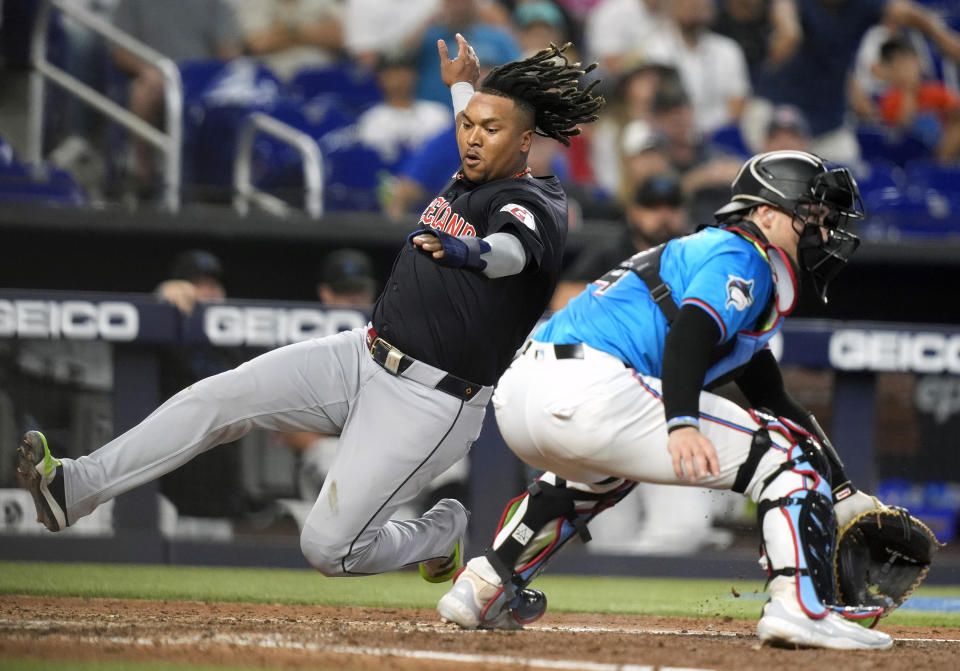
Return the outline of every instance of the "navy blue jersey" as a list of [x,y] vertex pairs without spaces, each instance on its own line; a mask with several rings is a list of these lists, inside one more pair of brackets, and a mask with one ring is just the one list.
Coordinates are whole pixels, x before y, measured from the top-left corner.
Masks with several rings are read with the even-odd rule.
[[[717,324],[721,333],[719,345],[733,342],[723,357],[708,370],[704,382],[709,383],[744,365],[763,348],[783,322],[772,301],[775,295],[775,279],[766,253],[761,246],[733,231],[706,227],[703,231],[667,242],[661,257],[660,275],[672,290],[672,296],[679,305],[694,304],[708,313]],[[590,284],[537,331],[534,340],[558,343],[585,343],[597,349],[613,354],[642,374],[661,377],[665,341],[668,325],[664,314],[652,300],[647,285],[634,273],[617,269]]]
[[421,214],[418,228],[433,227],[453,235],[485,237],[497,232],[511,232],[521,241],[529,260],[523,271],[514,275],[492,279],[477,271],[439,266],[431,256],[407,242],[395,260],[392,273],[374,307],[373,325],[380,337],[408,355],[476,383],[492,384],[500,377],[548,304],[558,279],[567,232],[567,203],[562,187],[556,178],[515,177],[476,184],[457,174]]

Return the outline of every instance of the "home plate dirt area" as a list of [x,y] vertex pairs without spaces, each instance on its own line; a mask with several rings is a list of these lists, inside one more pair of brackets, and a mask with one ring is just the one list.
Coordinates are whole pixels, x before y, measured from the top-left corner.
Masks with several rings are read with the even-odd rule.
[[849,671],[885,669],[910,671],[956,669],[960,663],[960,630],[953,628],[882,627],[898,640],[889,651],[786,650],[760,646],[755,634],[755,622],[746,620],[567,614],[549,614],[523,631],[465,631],[440,622],[434,611],[361,608],[74,598],[53,598],[0,595],[0,668],[4,659],[27,658],[70,660],[166,662],[279,669],[417,670],[578,669],[601,671],[679,668],[751,671],[839,668]]

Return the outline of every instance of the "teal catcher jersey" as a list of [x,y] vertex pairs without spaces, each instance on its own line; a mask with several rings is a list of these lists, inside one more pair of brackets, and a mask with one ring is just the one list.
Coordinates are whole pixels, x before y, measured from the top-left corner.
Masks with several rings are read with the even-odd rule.
[[[719,344],[728,343],[729,352],[706,373],[705,385],[726,373],[747,363],[754,354],[765,346],[783,322],[775,307],[774,280],[767,255],[760,245],[734,232],[711,227],[694,234],[669,241],[661,254],[660,274],[678,305],[693,304],[704,310],[716,321],[722,334]],[[647,285],[632,271],[613,270],[589,285],[535,333],[533,340],[561,344],[583,343],[616,356],[640,373],[661,377],[665,337],[669,327],[662,310],[652,301]]]

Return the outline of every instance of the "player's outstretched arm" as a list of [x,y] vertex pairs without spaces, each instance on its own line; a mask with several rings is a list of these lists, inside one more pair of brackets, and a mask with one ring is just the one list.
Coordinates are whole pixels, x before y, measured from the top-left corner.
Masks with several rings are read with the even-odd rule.
[[449,267],[480,271],[489,278],[503,277],[519,273],[525,267],[528,260],[526,251],[518,238],[510,233],[498,232],[484,238],[479,238],[472,236],[452,236],[441,231],[420,229],[409,236],[410,242],[424,252],[429,253],[438,264]]

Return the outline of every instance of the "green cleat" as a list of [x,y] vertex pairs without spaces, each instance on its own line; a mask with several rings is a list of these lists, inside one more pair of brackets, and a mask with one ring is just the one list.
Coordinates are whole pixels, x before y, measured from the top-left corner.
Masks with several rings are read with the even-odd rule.
[[37,521],[45,525],[50,531],[60,531],[68,526],[66,518],[62,478],[57,478],[61,473],[61,462],[51,455],[45,436],[38,431],[28,431],[24,436],[18,450],[18,471],[22,476],[24,488],[30,492],[33,497],[37,513]]
[[463,566],[463,540],[459,538],[454,547],[452,552],[448,557],[429,560],[419,563],[419,571],[424,580],[431,583],[441,583],[452,579]]

